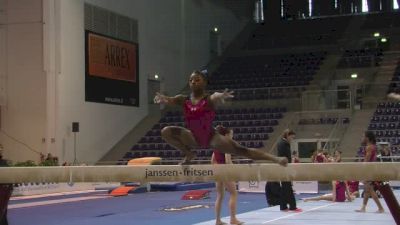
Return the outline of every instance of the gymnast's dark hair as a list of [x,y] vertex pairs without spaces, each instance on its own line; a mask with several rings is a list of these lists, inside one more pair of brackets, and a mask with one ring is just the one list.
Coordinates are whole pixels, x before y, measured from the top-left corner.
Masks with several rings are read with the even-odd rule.
[[373,144],[376,144],[376,139],[375,134],[371,131],[366,131],[365,133],[365,137],[368,138],[369,142]]
[[202,71],[198,70],[195,70],[191,73],[194,74],[202,76],[205,80],[208,80],[208,71],[206,70],[200,70]]

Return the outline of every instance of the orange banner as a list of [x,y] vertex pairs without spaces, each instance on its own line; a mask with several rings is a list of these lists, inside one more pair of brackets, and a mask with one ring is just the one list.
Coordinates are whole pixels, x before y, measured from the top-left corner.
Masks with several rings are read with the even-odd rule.
[[98,35],[97,34],[89,33],[88,36],[88,72],[90,76],[94,76],[106,78],[111,79],[127,81],[132,82],[136,82],[137,60],[137,45],[127,42],[117,40]]

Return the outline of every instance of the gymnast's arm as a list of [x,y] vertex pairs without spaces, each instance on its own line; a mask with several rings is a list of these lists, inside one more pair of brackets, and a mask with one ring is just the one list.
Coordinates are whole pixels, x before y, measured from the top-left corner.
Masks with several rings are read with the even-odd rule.
[[353,199],[352,195],[350,194],[349,187],[346,181],[345,183],[344,181],[345,185],[345,190],[347,198],[347,199],[350,203]]
[[166,96],[161,94],[162,93],[157,92],[154,98],[154,103],[158,104],[175,105],[183,105],[184,101],[187,97],[188,96],[182,95],[177,95],[173,97]]
[[226,89],[222,92],[214,92],[210,97],[210,101],[212,102],[213,106],[215,106],[219,104],[224,104],[226,99],[232,98],[234,97],[233,94],[234,92],[227,89]]

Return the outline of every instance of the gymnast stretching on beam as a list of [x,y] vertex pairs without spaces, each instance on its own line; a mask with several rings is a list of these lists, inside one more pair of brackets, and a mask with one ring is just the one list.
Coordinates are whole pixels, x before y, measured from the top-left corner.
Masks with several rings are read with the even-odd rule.
[[248,148],[227,137],[220,134],[214,130],[213,123],[216,114],[215,107],[219,104],[224,104],[226,99],[234,98],[233,91],[216,92],[210,95],[206,93],[206,89],[207,79],[205,74],[199,71],[195,71],[190,75],[189,82],[189,86],[191,90],[190,96],[180,95],[170,97],[157,93],[153,101],[158,104],[177,105],[182,106],[183,110],[186,128],[175,126],[169,126],[162,128],[161,135],[165,141],[183,152],[185,156],[181,164],[189,164],[196,155],[190,150],[197,147],[218,149],[222,153],[244,156],[254,160],[269,160],[284,166],[286,166],[288,162],[287,158],[283,157],[277,157],[266,152],[266,149],[260,148]]

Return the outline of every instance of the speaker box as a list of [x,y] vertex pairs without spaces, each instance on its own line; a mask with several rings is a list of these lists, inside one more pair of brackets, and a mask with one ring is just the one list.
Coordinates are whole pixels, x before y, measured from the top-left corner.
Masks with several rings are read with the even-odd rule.
[[72,132],[79,132],[79,122],[73,122],[72,125]]

